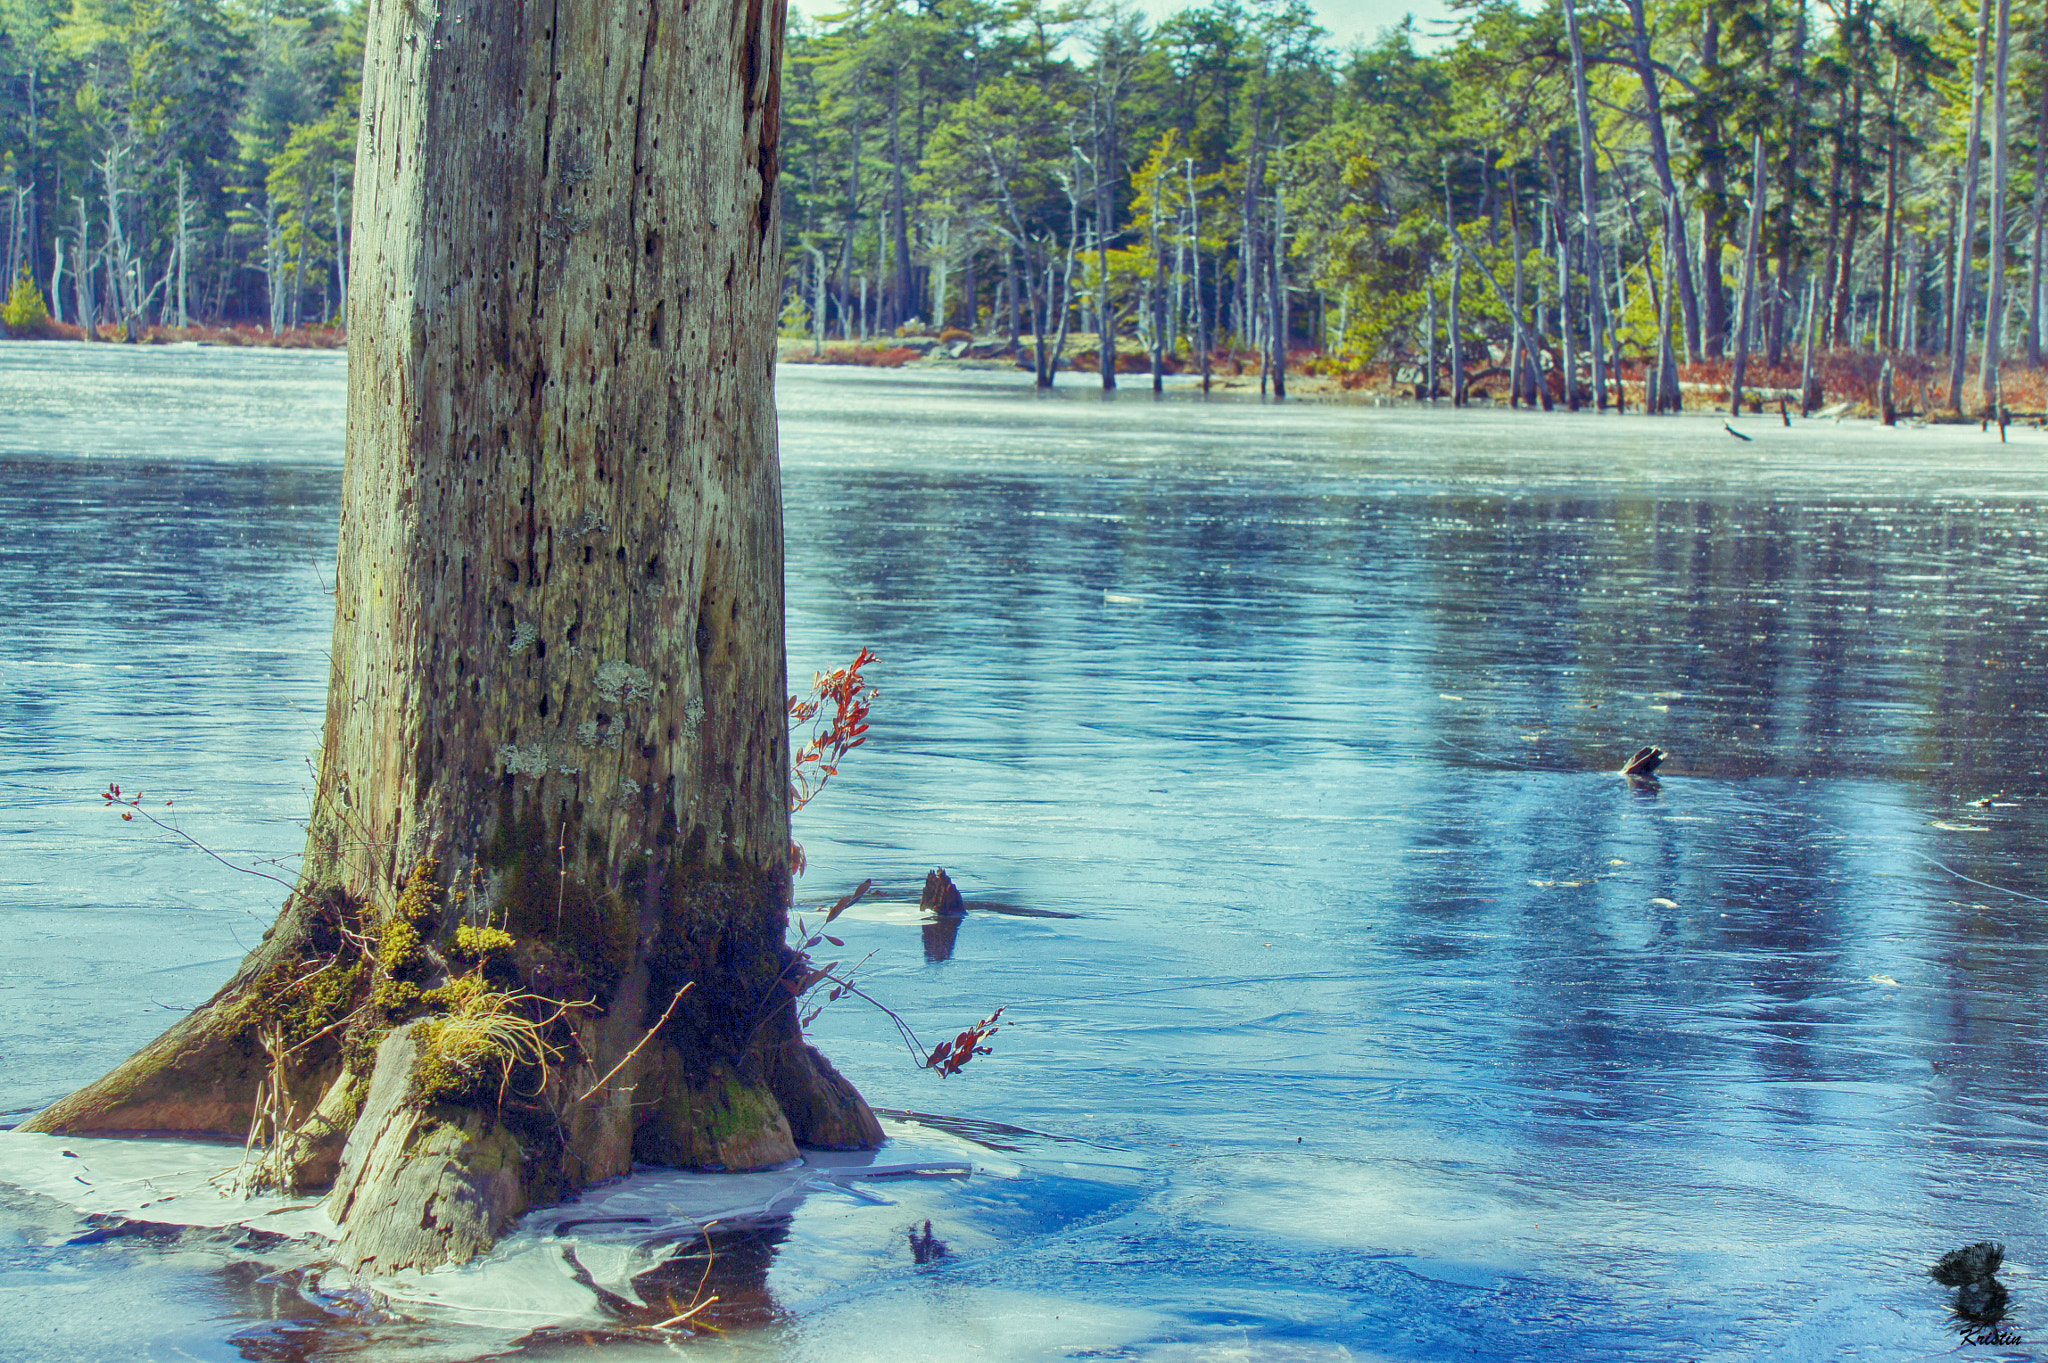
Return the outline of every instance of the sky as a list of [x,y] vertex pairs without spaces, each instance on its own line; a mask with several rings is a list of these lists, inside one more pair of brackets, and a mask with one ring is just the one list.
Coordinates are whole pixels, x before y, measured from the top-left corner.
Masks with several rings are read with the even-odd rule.
[[[1413,13],[1418,21],[1418,46],[1426,49],[1434,45],[1428,40],[1434,26],[1429,20],[1443,20],[1449,13],[1442,0],[1310,0],[1310,6],[1331,36],[1331,45],[1341,52],[1357,40],[1369,40],[1384,27],[1396,26],[1406,14]],[[1156,20],[1181,9],[1197,0],[1125,0]],[[811,14],[828,13],[839,7],[834,0],[791,0],[791,11]]]
[[[1441,0],[1310,0],[1310,6],[1331,35],[1332,43],[1340,52],[1356,40],[1373,38],[1382,28],[1397,25],[1406,14],[1413,13],[1417,19],[1419,35],[1426,37],[1432,26],[1425,21],[1445,18],[1448,12]],[[1186,7],[1190,0],[1134,0],[1135,4],[1156,19]]]

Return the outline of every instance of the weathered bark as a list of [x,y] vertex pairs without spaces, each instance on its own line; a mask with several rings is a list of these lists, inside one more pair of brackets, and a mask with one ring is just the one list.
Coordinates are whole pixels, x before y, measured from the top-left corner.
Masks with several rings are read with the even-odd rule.
[[[355,208],[349,424],[327,728],[302,880],[275,927],[221,993],[119,1069],[33,1118],[33,1130],[243,1132],[275,1055],[291,1115],[325,1107],[293,1136],[308,1153],[286,1176],[309,1183],[334,1166],[324,1129],[349,1126],[334,1203],[344,1265],[388,1269],[468,1258],[524,1206],[648,1162],[748,1168],[794,1156],[797,1144],[868,1146],[881,1132],[861,1099],[800,1039],[787,988],[788,744],[784,713],[781,529],[772,374],[779,277],[775,182],[782,5],[773,0],[705,0],[685,9],[458,0],[433,11],[377,0],[370,16]],[[481,990],[560,1049],[547,1068],[455,1046],[453,1020]],[[513,939],[485,971],[473,932],[490,922]]]

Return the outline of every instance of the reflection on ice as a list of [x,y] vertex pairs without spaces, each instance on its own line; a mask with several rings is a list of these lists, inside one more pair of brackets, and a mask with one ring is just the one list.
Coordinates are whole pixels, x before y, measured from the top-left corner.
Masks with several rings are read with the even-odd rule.
[[[642,1327],[680,1324],[704,1298],[676,1305],[677,1262],[701,1261],[704,1281],[723,1254],[722,1284],[739,1285],[734,1267],[755,1260],[762,1278],[790,1218],[806,1197],[828,1191],[879,1209],[898,1205],[875,1185],[904,1180],[968,1178],[974,1171],[974,1146],[918,1124],[892,1120],[885,1152],[812,1152],[775,1170],[735,1174],[704,1174],[649,1168],[588,1190],[573,1201],[528,1212],[488,1255],[463,1265],[374,1277],[316,1270],[302,1279],[310,1298],[352,1313],[369,1308],[410,1318],[524,1332],[574,1322],[603,1322]],[[159,1138],[105,1139],[0,1132],[0,1181],[67,1205],[91,1219],[98,1239],[125,1223],[159,1227],[241,1228],[307,1243],[303,1257],[314,1261],[339,1233],[317,1197],[244,1196],[237,1190],[241,1149],[221,1143]],[[705,1315],[704,1322],[733,1314],[734,1295],[727,1293],[724,1311]],[[1016,1165],[999,1160],[992,1172],[1015,1178]],[[752,1250],[735,1258],[735,1245]]]

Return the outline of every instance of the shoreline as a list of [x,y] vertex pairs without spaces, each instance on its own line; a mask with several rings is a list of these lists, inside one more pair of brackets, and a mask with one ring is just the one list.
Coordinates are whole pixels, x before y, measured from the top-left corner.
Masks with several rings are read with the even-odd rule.
[[322,350],[346,350],[346,328],[321,326],[289,328],[274,333],[265,327],[237,324],[192,324],[184,327],[147,326],[139,337],[129,338],[125,326],[101,323],[90,341],[81,325],[46,320],[18,333],[0,327],[0,339],[27,342],[69,342],[74,344],[155,346],[188,345],[211,347]]
[[[1864,422],[1882,426],[1879,404],[1823,387],[1822,400],[1810,413],[1800,414],[1798,387],[1774,383],[1746,383],[1742,414],[1728,412],[1728,383],[1692,378],[1680,380],[1681,411],[1647,414],[1641,401],[1642,379],[1638,372],[1618,384],[1625,406],[1596,410],[1584,396],[1576,414],[1553,391],[1553,407],[1547,411],[1534,402],[1517,407],[1492,397],[1482,383],[1472,382],[1466,410],[1502,412],[1526,410],[1539,415],[1644,416],[1759,422]],[[779,338],[777,367],[878,369],[930,375],[979,371],[1032,373],[1028,336],[1021,351],[1011,351],[1006,337],[965,338],[962,332],[963,339],[948,343],[929,336],[826,342],[821,356],[811,338]],[[1319,360],[1310,358],[1301,370],[1288,372],[1286,401],[1310,405],[1458,412],[1448,397],[1421,398],[1410,384],[1393,385],[1381,364],[1348,373],[1312,373]],[[1240,358],[1219,361],[1212,373],[1211,394],[1237,400],[1268,401],[1257,369]],[[1902,402],[1894,408],[1894,425],[1908,429],[1975,426],[1996,435],[1991,417],[1967,412],[1923,411]],[[1094,385],[1099,375],[1084,332],[1081,349],[1056,371],[1062,390]],[[1119,352],[1119,392],[1149,392],[1150,365],[1131,366],[1144,355],[1126,349]],[[2006,409],[2006,431],[2048,429],[2048,412]],[[1167,372],[1168,392],[1187,392],[1199,379],[1178,359]],[[1708,369],[1725,361],[1693,366]]]

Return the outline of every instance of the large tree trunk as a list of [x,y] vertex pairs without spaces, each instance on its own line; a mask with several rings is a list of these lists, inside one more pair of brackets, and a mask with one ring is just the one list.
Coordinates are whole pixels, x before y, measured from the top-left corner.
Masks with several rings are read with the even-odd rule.
[[[377,0],[370,17],[355,209],[349,425],[328,720],[303,875],[276,926],[223,990],[150,1047],[27,1124],[46,1132],[177,1130],[242,1136],[257,1116],[282,1122],[275,1176],[304,1186],[343,1174],[330,1208],[343,1225],[342,1264],[381,1271],[469,1257],[528,1205],[647,1163],[749,1168],[793,1157],[798,1143],[856,1147],[880,1140],[867,1105],[800,1037],[785,981],[790,849],[772,341],[779,280],[775,195],[781,5],[777,0],[558,7],[535,0],[453,0],[435,12]],[[543,1068],[490,1039],[522,1024],[559,1054]],[[477,938],[485,923],[509,931],[509,946]]]

